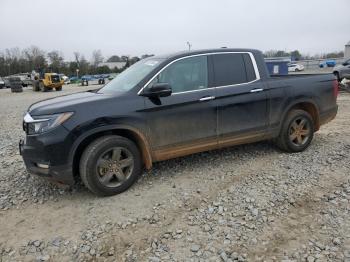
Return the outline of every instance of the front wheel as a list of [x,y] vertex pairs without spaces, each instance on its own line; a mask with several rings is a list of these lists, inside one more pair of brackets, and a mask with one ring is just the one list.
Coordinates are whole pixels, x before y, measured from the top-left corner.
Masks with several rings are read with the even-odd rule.
[[289,112],[286,118],[283,123],[279,136],[275,140],[278,147],[283,150],[289,152],[300,152],[306,149],[310,144],[313,138],[314,132],[314,123],[310,114],[303,110],[296,109]]
[[120,136],[111,135],[99,138],[90,144],[85,150],[81,158],[79,170],[83,182],[88,189],[94,193],[101,196],[109,196],[121,193],[129,188],[137,179],[141,173],[142,169],[142,163],[140,153],[136,145],[130,140]]

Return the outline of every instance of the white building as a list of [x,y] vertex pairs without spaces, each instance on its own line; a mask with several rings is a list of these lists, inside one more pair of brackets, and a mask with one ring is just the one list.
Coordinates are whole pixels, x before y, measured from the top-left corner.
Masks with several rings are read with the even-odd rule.
[[350,57],[350,40],[345,46],[344,57],[345,59],[349,59]]

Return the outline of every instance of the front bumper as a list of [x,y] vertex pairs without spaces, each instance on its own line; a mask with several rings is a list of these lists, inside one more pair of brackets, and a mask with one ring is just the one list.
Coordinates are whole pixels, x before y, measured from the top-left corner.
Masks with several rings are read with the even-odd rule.
[[50,132],[44,134],[32,136],[26,136],[24,140],[20,140],[19,145],[19,151],[24,161],[26,168],[29,173],[48,178],[60,183],[71,185],[75,182],[73,174],[72,164],[68,161],[69,143],[65,140],[67,132],[62,126]]

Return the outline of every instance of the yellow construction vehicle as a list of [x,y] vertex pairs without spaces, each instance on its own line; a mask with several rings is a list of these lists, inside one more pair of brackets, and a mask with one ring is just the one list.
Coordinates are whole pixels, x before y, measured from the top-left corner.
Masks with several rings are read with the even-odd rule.
[[45,73],[43,78],[38,78],[40,77],[35,76],[35,80],[33,82],[33,91],[41,91],[45,92],[54,89],[57,91],[61,91],[64,83],[64,80],[61,80],[58,74],[56,73]]

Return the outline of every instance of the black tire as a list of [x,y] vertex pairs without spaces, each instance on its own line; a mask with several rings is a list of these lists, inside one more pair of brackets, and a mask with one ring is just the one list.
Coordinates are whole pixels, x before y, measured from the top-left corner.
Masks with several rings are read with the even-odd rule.
[[55,88],[56,91],[62,91],[62,86]]
[[32,87],[34,92],[40,91],[39,85],[39,81],[37,80],[33,80]]
[[[108,135],[97,139],[90,144],[85,150],[82,155],[79,168],[81,179],[87,188],[94,193],[100,196],[109,196],[121,193],[128,189],[138,178],[142,171],[142,164],[140,152],[135,144],[130,140],[120,136],[112,135]],[[113,159],[114,150],[125,149],[131,158],[132,168],[128,166],[125,168],[129,174],[125,176],[123,169],[124,168],[119,166],[123,179],[119,181],[119,176],[115,173],[113,173],[113,168],[118,168],[118,164],[113,163],[122,163],[122,151],[119,155],[119,160]],[[113,167],[111,167],[111,164],[105,167],[107,171],[101,175],[101,167],[97,165],[99,161],[108,162],[112,161]],[[102,179],[109,174],[112,174],[111,178],[103,184]],[[103,157],[111,151],[112,153],[111,159],[106,159]],[[108,183],[118,183],[114,186],[106,185]]]
[[39,87],[40,91],[45,92],[49,91],[49,88],[45,86],[43,82],[39,82]]
[[339,72],[334,72],[334,74],[336,78],[338,81],[339,83],[341,80],[339,74]]
[[[296,109],[290,111],[287,115],[283,123],[282,122],[282,127],[279,135],[274,141],[279,148],[287,152],[300,152],[306,149],[310,144],[313,138],[315,128],[314,127],[314,123],[312,118],[309,113],[303,110]],[[304,128],[301,128],[301,130],[297,131],[294,126],[300,124],[299,128],[302,124],[301,120],[305,120]],[[305,133],[304,139],[302,134],[302,133]]]
[[11,92],[16,93],[18,93],[23,92],[23,88],[20,84],[19,86],[13,87],[11,87]]

